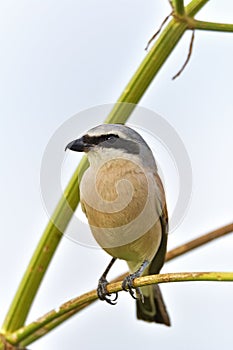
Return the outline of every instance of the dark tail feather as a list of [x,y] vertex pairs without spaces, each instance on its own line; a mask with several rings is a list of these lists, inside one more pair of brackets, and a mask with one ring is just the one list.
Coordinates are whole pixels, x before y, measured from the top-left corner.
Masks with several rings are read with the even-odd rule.
[[137,318],[145,321],[159,323],[169,326],[171,325],[168,313],[167,312],[166,308],[160,289],[158,285],[154,285],[149,288],[151,288],[151,292],[149,296],[144,296],[144,303],[138,300],[136,301],[137,305]]

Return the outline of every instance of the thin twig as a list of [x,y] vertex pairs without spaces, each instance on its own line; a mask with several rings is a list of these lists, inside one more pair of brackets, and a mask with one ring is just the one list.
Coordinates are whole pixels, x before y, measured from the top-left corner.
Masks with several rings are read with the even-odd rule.
[[173,11],[174,9],[174,8],[172,0],[168,0],[169,3],[172,8]]
[[145,48],[146,52],[147,51],[149,47],[152,42],[153,41],[154,41],[157,36],[161,31],[163,27],[168,20],[169,18],[172,14],[172,11],[168,16],[167,15],[161,24],[158,30],[153,35],[149,40]]
[[199,237],[180,246],[171,250],[171,251],[167,252],[165,262],[169,261],[184,254],[209,242],[217,238],[219,238],[225,235],[233,232],[233,223],[227,225],[215,230],[208,233]]
[[193,28],[192,33],[189,49],[188,55],[183,65],[179,71],[172,77],[172,80],[174,80],[183,72],[189,61],[192,53],[193,45],[195,34],[195,32]]

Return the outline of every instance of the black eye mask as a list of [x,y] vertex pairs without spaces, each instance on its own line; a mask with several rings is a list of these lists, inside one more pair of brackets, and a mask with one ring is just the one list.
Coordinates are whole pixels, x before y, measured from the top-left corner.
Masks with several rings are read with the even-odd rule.
[[86,144],[93,145],[97,145],[106,141],[113,142],[117,139],[119,139],[119,136],[115,134],[107,134],[105,135],[98,136],[94,136],[84,135],[83,138],[83,142]]

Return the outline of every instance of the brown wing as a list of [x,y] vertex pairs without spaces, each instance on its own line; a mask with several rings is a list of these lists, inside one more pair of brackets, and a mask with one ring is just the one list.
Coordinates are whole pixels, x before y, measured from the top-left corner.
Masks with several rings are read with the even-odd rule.
[[158,174],[155,174],[155,179],[159,189],[159,196],[158,196],[161,203],[161,209],[160,220],[162,231],[162,237],[161,241],[160,246],[151,263],[149,269],[149,274],[154,274],[159,273],[159,272],[162,267],[164,263],[166,252],[167,246],[168,224],[168,216],[166,202],[165,194],[162,182]]
[[[171,324],[162,295],[160,290],[159,285],[150,286],[150,295],[144,296],[144,304],[137,300],[137,318],[150,322],[161,323],[170,326]],[[159,190],[158,197],[161,203],[161,210],[160,220],[162,231],[162,237],[161,241],[160,246],[151,263],[149,267],[149,274],[155,274],[159,272],[163,265],[165,257],[167,244],[168,224],[168,217],[166,204],[165,195],[162,183],[158,175],[156,173],[155,177]]]
[[82,212],[83,210],[83,212],[87,217],[87,214],[85,206],[83,202],[81,201],[80,201]]

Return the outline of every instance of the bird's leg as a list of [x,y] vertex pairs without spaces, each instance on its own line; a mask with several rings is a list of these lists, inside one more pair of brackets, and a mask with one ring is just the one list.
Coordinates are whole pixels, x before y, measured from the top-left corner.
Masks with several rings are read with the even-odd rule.
[[110,262],[106,269],[100,278],[98,282],[97,293],[100,300],[103,300],[112,305],[115,305],[118,297],[118,293],[116,291],[114,299],[111,299],[111,294],[108,293],[107,288],[106,288],[109,283],[106,278],[109,271],[113,265],[116,260],[117,259],[113,257]]
[[141,302],[144,302],[144,297],[139,287],[134,288],[136,287],[133,286],[134,279],[140,277],[146,268],[148,266],[149,262],[148,260],[145,260],[142,264],[138,270],[131,274],[127,276],[126,277],[123,281],[122,285],[122,289],[126,291],[129,291],[130,295],[135,299],[137,299],[137,297],[136,296],[135,298],[134,289],[136,290],[136,294],[138,295]]

